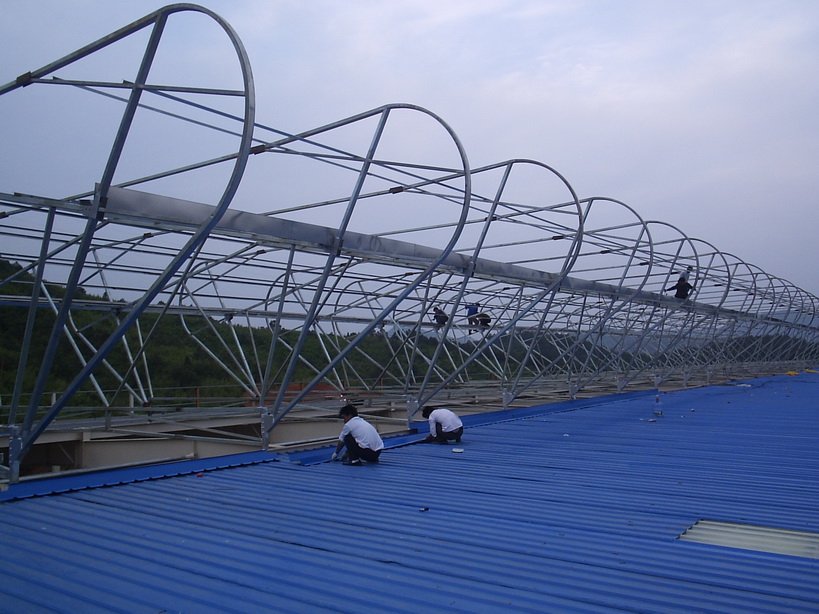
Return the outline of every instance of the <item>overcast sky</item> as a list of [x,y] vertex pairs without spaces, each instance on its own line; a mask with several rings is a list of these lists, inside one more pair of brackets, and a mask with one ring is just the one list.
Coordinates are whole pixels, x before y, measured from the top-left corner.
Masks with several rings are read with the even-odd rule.
[[[205,0],[200,3],[224,17],[242,38],[252,63],[257,89],[257,119],[286,131],[297,132],[391,102],[414,103],[437,113],[451,125],[465,146],[473,167],[513,158],[532,158],[553,166],[568,179],[581,197],[606,196],[626,202],[646,219],[665,222],[819,296],[816,238],[819,220],[819,3],[814,0],[518,0]],[[167,3],[145,0],[0,0],[0,84],[45,64]],[[7,139],[13,118],[1,116],[0,125]],[[1,190],[14,189],[7,178],[0,169]]]

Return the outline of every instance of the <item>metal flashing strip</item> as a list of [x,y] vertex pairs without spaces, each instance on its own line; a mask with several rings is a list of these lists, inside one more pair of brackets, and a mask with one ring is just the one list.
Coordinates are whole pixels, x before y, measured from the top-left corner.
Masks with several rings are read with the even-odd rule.
[[819,533],[760,526],[708,520],[699,520],[680,535],[679,539],[694,542],[810,558],[819,560]]
[[158,479],[267,462],[283,462],[288,458],[280,454],[263,451],[256,451],[192,460],[84,471],[54,477],[48,476],[30,478],[9,486],[6,490],[0,492],[0,506],[3,502],[74,491]]

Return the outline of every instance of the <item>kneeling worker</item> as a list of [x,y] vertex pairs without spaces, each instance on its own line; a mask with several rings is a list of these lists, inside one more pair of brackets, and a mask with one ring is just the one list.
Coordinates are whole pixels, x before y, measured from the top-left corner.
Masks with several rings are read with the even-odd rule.
[[429,406],[425,406],[422,411],[423,417],[428,419],[429,423],[430,432],[425,441],[428,442],[435,441],[441,443],[446,443],[451,440],[459,443],[463,434],[463,424],[459,417],[449,409],[441,408],[436,409]]
[[380,454],[384,446],[382,439],[375,428],[358,415],[357,409],[352,405],[347,404],[339,412],[339,416],[344,422],[336,449],[332,456],[332,460],[337,461],[339,452],[346,446],[347,450],[344,460],[344,464],[360,465],[362,460],[373,463],[378,462]]

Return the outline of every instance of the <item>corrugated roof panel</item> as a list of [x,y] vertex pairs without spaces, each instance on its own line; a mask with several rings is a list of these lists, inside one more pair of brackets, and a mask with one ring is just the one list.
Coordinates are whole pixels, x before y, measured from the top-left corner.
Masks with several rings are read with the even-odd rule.
[[450,445],[409,445],[385,451],[378,466],[350,467],[337,463],[301,464],[279,460],[0,503],[0,532],[4,550],[0,572],[5,579],[0,610],[18,612],[50,607],[59,611],[104,609],[108,611],[427,611],[468,612],[516,611],[783,612],[819,612],[819,560],[689,542],[677,538],[687,527],[704,518],[804,531],[819,531],[819,376],[804,375],[755,380],[752,386],[726,386],[663,394],[663,416],[654,416],[654,397],[626,395],[569,411],[522,411],[522,418],[468,427],[457,455]]

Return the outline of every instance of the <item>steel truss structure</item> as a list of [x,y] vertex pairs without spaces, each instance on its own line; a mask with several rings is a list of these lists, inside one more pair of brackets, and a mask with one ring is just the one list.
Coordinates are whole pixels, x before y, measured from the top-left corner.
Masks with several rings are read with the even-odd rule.
[[[406,409],[408,423],[425,403],[483,401],[507,406],[556,392],[570,398],[604,385],[619,390],[645,383],[711,381],[712,377],[808,367],[819,358],[818,298],[668,224],[644,219],[626,203],[607,198],[581,198],[557,170],[534,160],[511,160],[471,169],[462,143],[444,120],[422,107],[394,103],[303,132],[289,133],[256,121],[251,67],[238,35],[220,17],[196,5],[171,5],[0,88],[0,101],[56,89],[118,111],[112,145],[98,166],[81,164],[70,178],[85,187],[69,193],[33,196],[7,188],[0,196],[3,259],[9,266],[0,277],[0,300],[5,313],[24,312],[13,385],[0,391],[9,442],[8,476],[17,480],[21,460],[57,418],[128,415],[220,411],[258,411],[258,446],[267,447],[271,431],[294,409],[335,410],[341,400]],[[210,17],[236,55],[235,86],[159,85],[148,79],[169,21]],[[233,394],[209,399],[200,394],[211,382],[195,382],[172,398],[153,383],[167,364],[152,348],[169,319],[200,357],[205,355],[234,388]],[[116,81],[62,75],[79,62],[147,31],[147,39],[130,80]],[[683,301],[666,292],[686,270],[695,293]],[[172,149],[183,138],[182,162],[159,169],[166,156],[144,153]],[[53,389],[55,364],[77,364],[69,379]],[[194,159],[184,157],[201,153],[212,140],[215,153]]]

